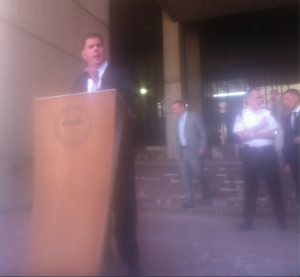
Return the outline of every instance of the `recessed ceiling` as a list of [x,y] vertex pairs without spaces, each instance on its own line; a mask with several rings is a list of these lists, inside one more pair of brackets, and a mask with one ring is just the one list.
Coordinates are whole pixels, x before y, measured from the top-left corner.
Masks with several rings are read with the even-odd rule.
[[211,18],[254,11],[289,5],[298,4],[300,0],[157,0],[165,12],[170,16],[173,21],[182,22],[191,22]]

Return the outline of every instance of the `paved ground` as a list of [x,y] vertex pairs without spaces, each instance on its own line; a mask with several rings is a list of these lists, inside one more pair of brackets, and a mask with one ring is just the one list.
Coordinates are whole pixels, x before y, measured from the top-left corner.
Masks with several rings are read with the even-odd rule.
[[27,238],[29,233],[30,210],[23,211],[11,212],[4,213],[0,213],[0,276],[14,276],[22,274],[22,265],[25,255]]
[[290,229],[286,231],[280,231],[275,228],[276,224],[273,220],[260,218],[255,223],[255,229],[248,232],[238,232],[235,227],[239,223],[239,219],[225,218],[172,217],[142,216],[140,220],[140,230],[141,263],[144,275],[201,276],[299,276],[299,236],[297,222],[289,222]]
[[[139,220],[139,226],[138,230],[140,247],[140,262],[143,275],[156,276],[254,276],[299,276],[299,234],[298,221],[289,221],[289,229],[285,231],[277,230],[275,220],[268,218],[257,218],[254,230],[246,232],[238,232],[235,227],[240,222],[238,218],[216,218],[173,215],[141,214]],[[0,214],[0,276],[14,276],[22,274],[22,265],[26,248],[30,216],[30,210]],[[124,271],[124,266],[119,265],[108,269],[107,275],[120,274]]]

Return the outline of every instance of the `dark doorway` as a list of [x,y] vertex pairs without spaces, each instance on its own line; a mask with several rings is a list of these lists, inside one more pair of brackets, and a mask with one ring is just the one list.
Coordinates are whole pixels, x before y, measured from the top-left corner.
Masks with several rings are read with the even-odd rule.
[[[235,142],[232,132],[233,122],[237,114],[246,106],[242,95],[251,87],[260,87],[264,97],[264,107],[271,108],[271,103],[269,94],[272,89],[276,89],[280,94],[289,88],[300,89],[299,72],[299,18],[298,5],[290,6],[213,19],[200,22],[192,28],[198,28],[201,46],[201,66],[204,103],[204,116],[212,140],[211,144],[227,145]],[[192,24],[186,27],[191,28]]]

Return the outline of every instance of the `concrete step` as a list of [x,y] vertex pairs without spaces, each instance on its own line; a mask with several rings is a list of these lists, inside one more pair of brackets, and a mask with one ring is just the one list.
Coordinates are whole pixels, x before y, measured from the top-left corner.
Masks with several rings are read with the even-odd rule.
[[[238,208],[243,207],[244,199],[238,197],[222,198],[224,199],[212,197],[212,198],[204,201],[201,196],[194,196],[194,205],[201,207],[206,206],[217,207]],[[163,205],[167,205],[171,206],[173,205],[179,207],[183,202],[183,196],[178,197],[176,196],[144,196],[138,195],[137,200],[139,205],[147,205],[151,204],[157,206]],[[257,209],[272,209],[272,203],[269,197],[258,197],[257,202]],[[290,200],[286,200],[285,203],[286,209],[297,209],[297,205],[295,201]]]
[[[146,183],[137,187],[136,190],[137,196],[146,197],[160,197],[158,196],[166,197],[170,196],[171,197],[177,197],[181,198],[183,195],[183,191],[181,183],[174,185],[166,184],[168,185],[161,185],[157,184],[154,186],[153,184]],[[211,188],[214,198],[218,198],[222,199],[229,198],[227,199],[234,198],[238,198],[242,199],[244,193],[243,188],[225,188],[217,186],[218,185],[211,184]],[[284,199],[289,200],[287,199],[295,201],[296,197],[296,192],[294,191],[284,190],[282,191]],[[263,186],[263,183],[261,188],[258,193],[258,197],[268,199],[270,198],[269,192],[267,188]],[[194,188],[194,197],[202,197],[202,192],[198,185],[197,183]]]
[[[198,206],[194,205],[193,209],[181,209],[179,205],[170,205],[162,204],[158,205],[148,204],[138,204],[138,212],[144,214],[171,214],[169,215],[175,214],[179,215],[202,216],[225,217],[235,216],[242,217],[242,206],[232,208],[227,206],[216,206],[206,205]],[[256,211],[256,217],[274,217],[274,213],[273,209],[264,207],[263,209],[258,207]],[[299,219],[299,210],[295,208],[289,208],[291,209],[286,208],[286,214],[287,218],[295,219]]]
[[[179,213],[185,213],[178,208],[183,203],[183,193],[177,161],[171,160],[156,160],[148,161],[136,161],[136,182],[138,203],[140,212]],[[193,178],[194,192],[194,200],[195,206],[192,213],[200,214],[207,213],[204,211],[214,211],[211,213],[233,214],[240,215],[243,204],[243,195],[244,183],[242,174],[243,170],[243,163],[235,160],[214,160],[212,159],[205,162],[205,172],[209,181],[213,196],[209,201],[201,201],[202,193],[201,188],[197,179]],[[283,168],[283,162],[280,163],[282,188],[287,213],[292,216],[298,213],[295,188],[291,176],[284,173]],[[264,182],[263,178],[259,178],[259,188],[257,206],[258,213],[273,213],[272,205],[267,187]]]

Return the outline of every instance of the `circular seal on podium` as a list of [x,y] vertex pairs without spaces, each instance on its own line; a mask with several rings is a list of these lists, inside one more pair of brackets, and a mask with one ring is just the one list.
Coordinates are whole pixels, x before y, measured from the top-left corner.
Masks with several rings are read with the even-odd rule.
[[84,107],[78,105],[76,106],[71,106],[69,105],[62,110],[58,115],[55,120],[54,128],[54,132],[56,137],[63,146],[68,147],[76,147],[80,145],[85,142],[91,133],[92,129],[92,121],[90,115]]

